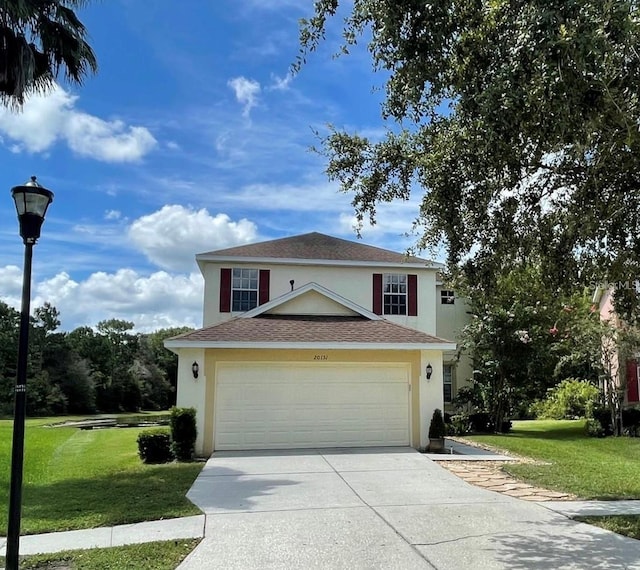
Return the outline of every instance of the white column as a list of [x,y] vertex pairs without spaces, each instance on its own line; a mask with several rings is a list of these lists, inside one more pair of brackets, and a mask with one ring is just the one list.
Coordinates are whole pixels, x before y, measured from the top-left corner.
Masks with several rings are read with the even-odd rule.
[[[205,419],[206,389],[205,360],[205,349],[194,349],[180,348],[179,353],[177,388],[177,407],[192,407],[196,409],[196,420],[197,434],[195,450],[196,455],[202,455],[204,451],[203,443]],[[193,362],[197,362],[199,367],[198,378],[194,378],[192,370]]]
[[[444,410],[443,379],[443,355],[442,351],[436,350],[423,350],[421,354],[420,395],[420,448],[425,449],[429,442],[428,437],[428,432],[431,418],[435,409]],[[431,378],[427,379],[426,369],[429,364],[432,368]]]

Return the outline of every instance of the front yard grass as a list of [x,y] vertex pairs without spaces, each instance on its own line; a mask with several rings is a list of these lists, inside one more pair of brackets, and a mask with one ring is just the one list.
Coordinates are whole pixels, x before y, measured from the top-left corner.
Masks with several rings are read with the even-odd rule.
[[596,526],[629,537],[636,539],[640,539],[640,516],[636,515],[618,515],[614,516],[593,516],[575,517],[575,520]]
[[[126,570],[174,570],[195,547],[201,539],[156,542],[118,547],[68,551],[52,554],[28,556],[21,559],[20,568],[24,570]],[[4,567],[4,558],[0,556],[0,567]]]
[[617,438],[589,438],[584,433],[584,420],[570,421],[537,420],[533,421],[516,421],[511,433],[503,435],[481,435],[467,436],[469,440],[484,444],[525,457],[536,459],[535,463],[506,464],[503,469],[514,476],[532,484],[549,489],[571,493],[581,498],[607,500],[640,498],[640,479],[637,475],[640,471],[640,438],[621,437]]
[[[94,430],[81,430],[69,427],[45,427],[52,420],[28,419],[26,431],[23,494],[22,533],[29,534],[87,528],[193,515],[201,512],[184,497],[202,467],[201,463],[175,463],[163,465],[144,465],[138,457],[136,440],[140,428],[118,428]],[[8,505],[12,425],[11,421],[3,419],[0,423],[0,504]],[[7,510],[0,508],[0,535],[7,535]]]

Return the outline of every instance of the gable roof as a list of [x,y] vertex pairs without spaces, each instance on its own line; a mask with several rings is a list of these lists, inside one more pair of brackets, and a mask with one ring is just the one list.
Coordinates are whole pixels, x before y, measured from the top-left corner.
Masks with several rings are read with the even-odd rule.
[[214,260],[224,260],[232,258],[245,258],[253,260],[306,260],[348,262],[363,262],[379,264],[415,264],[425,267],[442,268],[441,264],[417,257],[411,256],[380,248],[330,236],[316,232],[306,234],[235,247],[198,254],[195,258],[199,261]]
[[238,318],[168,339],[164,342],[166,348],[277,348],[296,349],[305,348],[346,349],[445,350],[455,350],[455,343],[389,321],[385,319],[371,320],[361,316],[264,315],[251,318]]
[[238,318],[252,318],[266,313],[271,310],[311,291],[314,291],[326,297],[363,317],[373,320],[379,320],[383,318],[328,289],[314,282],[310,282],[281,296],[242,314]]

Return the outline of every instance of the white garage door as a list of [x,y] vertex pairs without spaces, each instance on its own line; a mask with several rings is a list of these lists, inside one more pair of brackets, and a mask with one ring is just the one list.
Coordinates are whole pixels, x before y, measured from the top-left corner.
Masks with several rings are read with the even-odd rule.
[[409,445],[409,379],[408,366],[403,364],[368,365],[361,363],[332,365],[325,363],[291,363],[287,365],[271,363],[219,363],[217,371],[217,384],[215,400],[214,445],[216,450],[265,449],[316,447],[393,446]]

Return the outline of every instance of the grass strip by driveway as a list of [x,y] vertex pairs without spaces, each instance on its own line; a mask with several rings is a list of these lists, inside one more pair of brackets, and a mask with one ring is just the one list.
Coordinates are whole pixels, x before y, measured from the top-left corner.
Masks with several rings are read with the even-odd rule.
[[619,499],[640,499],[640,479],[637,475],[640,471],[640,438],[619,437],[615,438],[590,438],[585,435],[583,420],[572,421],[536,420],[532,421],[516,421],[511,433],[503,435],[481,435],[467,436],[469,440],[489,445],[495,448],[533,459],[536,463],[507,464],[503,467],[505,471],[527,482],[544,488],[571,493],[581,498],[606,500]]
[[636,515],[617,515],[615,516],[587,516],[575,517],[575,520],[593,525],[635,539],[640,539],[640,516]]
[[[52,554],[28,556],[21,559],[20,568],[24,570],[168,570],[174,570],[195,547],[201,539],[166,541],[97,549],[66,551]],[[4,558],[0,556],[0,567],[4,567]]]
[[[67,427],[51,428],[42,420],[28,420],[26,432],[23,498],[22,533],[29,534],[106,526],[198,514],[200,510],[184,497],[202,467],[202,463],[175,463],[163,465],[144,465],[138,457],[136,440],[140,428],[118,428],[94,430],[82,430]],[[12,421],[0,421],[0,504],[8,504]],[[0,509],[0,535],[6,535],[7,509]]]

